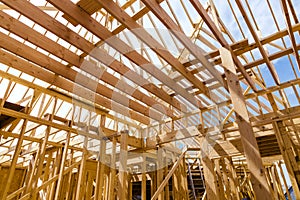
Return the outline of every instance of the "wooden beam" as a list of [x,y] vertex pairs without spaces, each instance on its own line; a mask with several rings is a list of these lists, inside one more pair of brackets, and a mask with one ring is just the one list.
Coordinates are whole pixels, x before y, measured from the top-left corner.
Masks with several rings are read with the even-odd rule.
[[[175,69],[179,72],[189,81],[197,88],[202,91],[206,95],[210,95],[207,87],[197,78],[189,71],[168,51],[157,41],[142,27],[133,19],[116,4],[111,1],[101,1],[97,0],[105,9],[123,24],[130,30],[140,39],[145,43],[155,52],[164,59]],[[191,103],[197,107],[201,107],[201,103],[190,94],[182,88],[172,80],[166,75],[160,72],[160,81],[163,75],[164,78],[163,83],[185,98]],[[120,44],[118,41],[118,47]]]
[[147,172],[146,166],[147,162],[146,161],[146,156],[143,155],[142,171],[142,178],[141,193],[141,200],[146,200],[147,198],[147,181],[146,170]]
[[[48,15],[26,1],[22,1],[2,1],[14,9],[18,10],[18,11],[34,21],[38,24],[44,27],[66,41],[85,52],[88,54],[90,53],[94,53],[95,58],[101,62],[107,65],[114,70],[128,78],[150,92],[154,94],[175,107],[180,110],[184,107],[179,101],[169,95],[165,92],[161,90],[155,85],[151,83],[147,80],[143,78],[120,62],[116,60],[103,50],[97,48],[92,44],[87,41],[76,33]],[[79,62],[76,59],[72,62]],[[79,10],[79,8],[75,5]]]
[[233,60],[235,64],[241,73],[242,73],[250,87],[255,91],[257,90],[254,82],[244,68],[242,64],[239,60],[238,57],[233,54],[233,50],[232,48],[225,39],[221,32],[217,27],[216,25],[209,16],[199,1],[193,0],[191,2],[194,7],[200,15],[212,32],[216,38],[220,43],[222,46],[223,47],[229,50],[233,56]]
[[98,95],[91,91],[83,87],[79,86],[80,85],[75,86],[75,84],[68,80],[54,74],[49,71],[27,62],[0,49],[0,55],[1,53],[0,59],[3,64],[7,64],[9,66],[13,66],[13,68],[19,69],[30,75],[36,76],[37,72],[39,75],[39,79],[40,79],[72,93],[74,88],[76,87],[77,95],[82,97],[86,99],[93,99],[94,103],[107,107],[109,109],[114,108],[117,112],[136,120],[142,123],[149,123],[149,119],[145,118],[145,116],[136,113],[131,110],[128,111],[128,108],[121,107],[120,105],[110,103],[110,101],[99,95]]
[[[279,167],[279,172],[283,181],[284,185],[285,191],[289,191],[289,189],[286,178],[285,179],[285,175],[281,165],[282,164],[280,161],[276,163],[276,171],[277,169],[277,172]],[[287,194],[288,200],[292,200],[290,193],[291,192],[287,192]]]
[[63,182],[63,176],[65,167],[68,154],[69,148],[70,139],[71,133],[69,132],[67,132],[66,137],[66,141],[63,150],[62,160],[60,164],[60,166],[58,178],[57,185],[55,191],[55,195],[54,200],[58,200],[61,193],[60,192]]
[[127,141],[128,135],[128,131],[122,131],[121,134],[120,154],[119,175],[119,184],[118,195],[118,199],[122,200],[126,200],[128,197],[128,185],[127,174],[128,176],[127,167],[127,160],[128,152],[127,154],[128,146]]
[[151,200],[156,200],[164,188],[175,171],[181,162],[181,161],[184,157],[186,152],[186,149],[184,149],[182,153],[172,167],[169,172],[166,176],[162,182],[158,187],[156,191],[152,197],[151,196]]
[[[288,10],[287,5],[287,4],[286,0],[281,0],[281,7],[283,11],[287,28],[288,32],[288,34],[290,38],[292,45],[293,52],[298,66],[298,70],[300,70],[300,60],[296,42],[293,30],[292,31],[292,26]],[[290,0],[289,3],[291,3]]]
[[152,148],[157,146],[155,145],[160,145],[171,142],[181,140],[186,138],[190,138],[202,135],[198,129],[194,126],[191,126],[180,130],[176,130],[171,132],[168,132],[164,134],[161,134],[155,137],[148,137],[146,140],[146,148]]
[[204,57],[202,49],[191,41],[191,39],[186,36],[180,28],[159,4],[157,1],[145,0],[143,0],[143,2],[155,15],[174,35],[177,39],[181,41],[184,46],[189,50],[191,54],[201,61],[202,65],[209,71],[216,80],[218,80],[221,85],[224,85],[224,81],[220,74],[220,72],[215,69],[208,61],[207,58]]
[[115,191],[114,193],[116,182],[115,184],[116,180],[115,182],[116,176],[116,144],[117,140],[116,142],[116,137],[113,137],[112,143],[112,147],[111,164],[111,171],[110,176],[109,180],[110,178],[109,189],[109,199],[107,200],[115,200]]
[[220,198],[217,186],[217,182],[214,169],[214,165],[213,160],[210,159],[206,154],[207,153],[200,153],[202,154],[201,158],[201,162],[203,166],[204,177],[205,179],[205,183],[206,199],[209,200],[219,200]]
[[95,94],[99,94],[107,98],[106,102],[107,102],[113,110],[113,105],[115,104],[111,102],[116,102],[126,107],[128,107],[145,115],[159,121],[163,120],[163,115],[159,114],[155,111],[135,101],[131,100],[127,97],[101,84],[97,81],[93,80],[69,67],[66,66],[57,61],[56,61],[41,53],[37,52],[33,49],[9,37],[4,34],[0,34],[0,46],[36,64],[49,70],[58,75],[62,76],[70,81],[75,83],[75,87],[73,89],[75,92],[75,96],[79,93],[76,87],[77,84],[91,91],[94,95],[85,97],[92,102],[95,98]]
[[225,193],[224,188],[223,179],[221,171],[220,159],[217,159],[213,162],[215,162],[215,166],[216,170],[214,171],[216,171],[217,183],[218,187],[217,188],[219,191],[218,192],[220,200],[224,200],[226,199],[225,197]]
[[[163,164],[163,159],[165,156],[165,152],[163,148],[159,147],[158,146],[157,153],[157,177],[156,182],[157,180],[157,185],[160,186],[163,180],[163,175],[164,169],[163,171],[164,165],[163,167],[164,162]],[[164,200],[164,186],[163,188],[159,194],[158,193],[158,198],[156,199],[160,200]]]
[[78,172],[78,178],[77,182],[76,191],[75,200],[79,200],[83,199],[84,192],[83,188],[86,175],[86,161],[88,157],[88,152],[87,148],[88,142],[88,138],[86,135],[84,138],[83,145],[83,149],[80,164],[80,168]]
[[253,27],[243,6],[241,0],[237,0],[236,3],[247,25],[255,41],[258,45],[258,48],[264,60],[265,61],[268,68],[271,73],[272,76],[276,84],[279,85],[280,83],[280,81],[277,73],[273,64],[271,63],[269,58],[261,43],[257,34]]
[[[78,106],[82,107],[87,110],[91,111],[92,110],[96,113],[101,115],[104,114],[109,118],[111,119],[115,119],[117,121],[122,123],[126,123],[130,126],[135,127],[139,127],[137,125],[132,123],[133,122],[126,121],[120,118],[111,115],[105,110],[96,105],[89,104],[88,102],[82,102],[75,98],[75,99],[68,96],[55,91],[51,90],[51,88],[45,88],[33,83],[5,72],[1,71],[0,72],[0,76],[8,80],[10,80],[17,83],[41,92],[48,95],[57,97],[59,99],[68,103],[74,103]],[[26,65],[26,62],[22,63]],[[22,65],[18,66],[19,67]]]
[[55,42],[31,28],[22,23],[5,13],[0,10],[0,26],[5,29],[16,34],[17,35],[30,42],[60,58],[77,67],[95,77],[100,79],[114,87],[115,87],[124,92],[143,102],[149,106],[159,111],[164,111],[163,115],[164,114],[170,117],[175,117],[171,109],[161,104],[154,99],[143,93],[139,90],[135,89],[124,81],[117,78],[111,74],[98,67],[93,63],[85,60],[81,63],[81,58],[74,53]]
[[103,199],[104,197],[103,193],[104,181],[105,176],[104,172],[105,162],[106,146],[106,142],[103,138],[101,141],[100,139],[100,144],[99,155],[98,160],[99,158],[97,165],[97,173],[95,195],[95,199]]
[[236,75],[236,71],[234,67],[234,63],[230,52],[226,48],[221,48],[220,51],[223,66],[226,68],[225,73],[228,83],[229,90],[231,95],[231,98],[235,112],[237,117],[236,122],[238,125],[242,143],[247,162],[248,167],[251,175],[251,179],[252,185],[257,197],[264,199],[268,199],[271,195],[267,182],[264,171],[264,169],[259,151],[256,139],[251,126],[249,119],[248,113],[246,107],[245,100],[240,86],[239,81]]
[[[86,28],[117,50],[130,60],[146,71],[150,74],[182,96],[191,101],[194,105],[199,106],[194,97],[177,84],[168,76],[160,71],[156,66],[151,63],[131,47],[117,37],[94,19],[92,18],[70,1],[66,1],[50,0],[51,3],[64,12],[70,15]],[[126,71],[128,73],[120,73],[126,75],[134,82],[141,79],[140,77],[136,77],[132,71],[127,68]],[[180,104],[179,102],[172,98],[172,101],[167,101],[180,110],[184,108],[184,105]],[[100,49],[94,49],[94,51],[88,52],[97,57],[97,51],[100,51]],[[140,81],[138,84],[141,86],[147,86],[146,82]],[[109,64],[110,67],[116,63],[116,61],[112,62],[112,59]],[[101,5],[105,2],[96,1]],[[120,69],[120,66],[116,66],[116,69]],[[123,11],[120,12],[124,13]]]
[[16,165],[18,160],[18,158],[20,154],[25,132],[28,120],[26,119],[25,119],[22,125],[21,131],[18,138],[16,149],[15,149],[11,163],[11,165],[8,172],[7,181],[5,186],[4,189],[1,199],[4,200],[7,198],[8,192],[10,188],[11,184],[12,183],[15,170]]
[[300,168],[298,163],[295,157],[296,157],[296,152],[294,151],[298,151],[293,148],[293,144],[290,138],[289,133],[287,129],[282,121],[276,121],[278,122],[273,122],[274,131],[280,148],[280,150],[284,160],[293,188],[294,193],[296,197],[300,197],[300,193],[299,189],[300,183]]

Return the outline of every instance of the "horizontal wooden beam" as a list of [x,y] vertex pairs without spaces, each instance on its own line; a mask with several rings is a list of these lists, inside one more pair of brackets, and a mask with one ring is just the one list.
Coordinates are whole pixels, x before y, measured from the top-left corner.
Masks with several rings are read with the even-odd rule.
[[247,82],[251,88],[255,91],[257,90],[254,82],[251,78],[249,74],[247,73],[239,59],[233,54],[233,50],[217,27],[216,25],[210,17],[199,1],[193,0],[191,0],[191,3],[197,11],[202,18],[206,24],[210,29],[218,41],[222,46],[223,47],[230,51],[233,56],[233,60],[236,66],[242,74]]
[[55,42],[31,28],[22,23],[5,13],[0,10],[0,26],[5,29],[17,35],[39,47],[66,61],[70,64],[75,66],[80,69],[101,80],[122,91],[153,108],[172,118],[175,118],[173,111],[169,108],[160,103],[154,99],[143,93],[139,90],[134,88],[124,81],[119,79],[106,71],[95,64],[86,60],[85,59],[83,63],[81,58],[77,55],[59,44]]
[[[28,62],[14,55],[0,49],[0,62],[7,65],[19,70],[23,71],[23,72],[36,77],[36,74],[39,74],[38,78],[50,84],[58,87],[64,90],[72,93],[75,87],[77,91],[77,95],[85,99],[87,102],[96,104],[101,105],[109,109],[112,109],[112,102],[105,98],[92,92],[92,91],[80,86],[81,85],[76,85],[72,82],[62,77],[50,72],[49,71]],[[147,117],[130,110],[126,107],[121,106],[117,104],[113,104],[113,108],[120,114],[127,116],[139,122],[149,124],[150,120]],[[87,100],[90,99],[90,101]]]
[[158,135],[155,137],[147,138],[146,143],[146,148],[153,148],[157,146],[158,145],[163,145],[161,144],[172,142],[189,138],[196,137],[202,135],[198,129],[197,127],[193,126],[178,130],[177,130],[160,135]]
[[[113,119],[119,122],[127,124],[130,126],[137,128],[140,127],[135,124],[120,118],[111,115],[105,110],[94,104],[94,105],[88,102],[83,102],[78,99],[72,97],[58,92],[53,90],[49,88],[45,88],[33,83],[5,72],[1,71],[0,72],[0,77],[4,78],[27,87],[38,91],[51,96],[56,97],[61,100],[62,100],[71,104],[75,103],[78,106],[88,110],[91,111],[95,112],[100,115],[106,115],[108,118]],[[28,66],[26,65],[19,65],[22,66]]]
[[[69,1],[62,1],[52,0],[48,2],[50,2],[55,6],[75,19],[83,26],[87,29],[110,45],[121,53],[126,57],[133,62],[163,83],[164,83],[173,90],[187,99],[193,99],[192,103],[196,100],[180,86],[173,81],[170,77],[160,71],[155,65],[151,63],[141,55],[134,49],[128,45],[99,23],[94,19],[84,12],[76,5]],[[170,100],[166,101],[178,109],[184,111],[185,106],[177,101],[171,97],[166,98],[164,94],[163,100]],[[120,73],[128,76],[128,78],[135,82],[141,79],[141,77],[132,76],[135,74],[128,68],[123,67],[123,72],[126,68],[126,73]],[[112,66],[116,64],[116,61],[108,64],[108,66],[117,71],[120,70],[120,66]],[[142,87],[146,87],[148,81],[139,81],[138,85]],[[162,97],[155,89],[157,97]],[[96,53],[99,54],[94,50],[94,54],[91,55],[97,57]],[[92,51],[88,53],[93,53]]]
[[[4,0],[3,2],[12,8],[18,11],[40,25],[76,47],[81,50],[87,54],[94,52],[94,57],[98,60],[132,81],[153,94],[174,106],[176,108],[180,110],[185,107],[178,100],[168,94],[146,79],[140,76],[122,63],[116,60],[105,51],[98,48],[70,29],[57,21],[50,16],[38,9],[33,5],[28,2],[24,1],[8,1]],[[72,62],[79,62],[75,60]],[[80,8],[75,5],[78,9]],[[95,48],[97,50],[95,53]]]
[[[156,40],[142,27],[133,19],[116,4],[111,1],[101,1],[97,0],[106,10],[125,26],[134,34],[151,48],[155,52],[160,56],[167,62],[197,88],[203,92],[204,94],[209,96],[209,92],[207,87],[197,78],[193,75],[180,63],[178,59],[177,59]],[[181,87],[171,79],[166,74],[159,72],[159,80],[167,86],[174,90],[175,92],[179,94],[191,103],[197,107],[201,107],[201,103],[192,95],[188,93],[185,89]],[[117,44],[120,46],[120,43]]]

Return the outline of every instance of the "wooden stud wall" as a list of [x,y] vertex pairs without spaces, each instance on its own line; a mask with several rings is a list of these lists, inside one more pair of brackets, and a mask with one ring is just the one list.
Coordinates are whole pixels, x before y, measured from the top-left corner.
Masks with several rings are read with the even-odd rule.
[[[249,0],[223,1],[236,26],[234,32],[222,16],[218,1],[208,0],[205,5],[199,1],[141,0],[114,1],[96,0],[81,0],[76,3],[66,0],[47,0],[39,5],[31,0],[1,0],[0,7],[0,193],[0,199],[67,200],[98,199],[110,200],[119,199],[124,200],[136,198],[134,191],[139,191],[141,200],[167,200],[210,199],[214,200],[267,199],[292,199],[289,186],[290,182],[296,199],[300,199],[300,138],[299,134],[300,118],[299,72],[300,68],[299,43],[300,26],[297,2],[292,0],[280,0],[280,10],[275,10],[274,1],[264,1],[269,18],[273,20],[276,33],[265,34],[257,17],[257,9]],[[287,82],[281,73],[284,67],[293,73]],[[158,26],[169,30],[170,40],[159,30]],[[278,65],[278,59],[286,59],[284,66]],[[134,47],[133,39],[139,40],[139,48]],[[279,24],[278,17],[282,17],[284,24]],[[237,40],[235,31],[242,36]],[[193,13],[201,17],[194,20]],[[187,27],[192,30],[191,34],[186,32]],[[153,33],[145,27],[153,27]],[[262,66],[266,66],[266,71],[261,70]],[[270,80],[265,79],[267,72]],[[168,45],[173,45],[171,52]]]

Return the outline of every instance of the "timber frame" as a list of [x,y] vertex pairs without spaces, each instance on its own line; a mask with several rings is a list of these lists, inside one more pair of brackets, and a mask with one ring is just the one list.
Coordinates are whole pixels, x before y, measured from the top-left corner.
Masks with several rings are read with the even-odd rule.
[[193,199],[221,200],[238,199],[300,199],[300,60],[299,56],[300,42],[300,4],[295,0],[264,0],[259,2],[247,0],[180,0],[176,1],[166,0],[0,0],[0,200],[13,199],[53,200],[114,199],[170,200]]

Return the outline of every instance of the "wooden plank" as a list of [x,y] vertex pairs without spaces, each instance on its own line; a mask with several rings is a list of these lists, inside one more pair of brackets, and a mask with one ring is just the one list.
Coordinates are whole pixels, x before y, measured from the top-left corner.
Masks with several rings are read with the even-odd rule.
[[[191,103],[195,103],[195,98],[172,80],[171,78],[163,73],[154,65],[121,40],[91,17],[86,13],[79,9],[76,5],[69,1],[65,1],[51,0],[50,2],[64,12],[69,14],[90,31],[116,49],[130,60],[135,63],[144,70],[156,78],[182,96],[191,101]],[[142,78],[126,67],[126,69],[123,64],[114,60],[106,53],[101,51],[102,56],[102,62],[106,64],[128,78],[134,82],[141,80],[137,83],[139,85],[148,89],[152,88],[152,92],[155,92],[155,95],[160,97],[165,100],[172,105],[180,110],[182,110],[185,106],[175,99],[165,94],[161,94],[164,92],[158,92],[159,88],[145,80],[140,79]],[[100,49],[91,50],[86,53],[91,53],[91,55],[99,59],[99,55]],[[97,2],[101,4],[104,2],[97,1]],[[108,64],[105,60],[109,60]],[[121,68],[123,72],[119,72]],[[197,106],[199,104],[194,104]]]
[[274,131],[280,148],[280,150],[284,160],[293,188],[294,193],[296,197],[300,197],[299,185],[300,183],[300,168],[295,158],[295,155],[293,145],[291,140],[288,135],[288,132],[282,121],[277,121],[279,122],[273,122]]
[[220,200],[224,200],[226,199],[225,197],[225,193],[224,188],[223,179],[220,167],[221,167],[220,163],[220,159],[217,159],[213,162],[215,162],[216,174],[217,179],[217,183],[218,187],[217,187],[219,191],[218,194],[219,194],[219,198]]
[[[104,181],[104,171],[105,165],[106,147],[106,140],[102,139],[103,140],[100,140],[99,152],[97,166],[96,186],[95,193],[95,199],[103,199],[104,197],[103,193]],[[105,127],[105,123],[106,119],[105,115],[102,115],[100,120],[100,124],[99,128]]]
[[128,131],[122,131],[121,134],[120,154],[119,175],[119,181],[118,198],[121,200],[126,200],[128,197],[128,183],[127,178],[128,174],[127,169],[127,158],[128,154],[127,152],[128,146],[127,141],[128,135]]
[[[281,165],[281,162],[277,162],[279,163],[276,163],[276,169],[277,171],[279,167],[279,172],[283,181],[285,189],[285,191],[289,191],[289,189],[286,178]],[[290,193],[288,192],[287,194],[288,200],[292,200]]]
[[[60,166],[62,162],[62,148],[58,148],[56,152],[54,153],[56,153],[55,157],[56,159],[54,160],[54,164],[52,172],[52,177],[57,177],[57,180],[53,181],[50,185],[49,195],[49,199],[54,199],[55,195],[55,190],[59,176],[59,174],[58,174]],[[40,194],[44,191],[37,190],[37,193]]]
[[227,174],[229,179],[229,182],[231,190],[232,199],[237,200],[241,199],[239,197],[239,190],[237,182],[236,176],[233,165],[231,157],[226,157],[225,159],[225,163],[228,168]]
[[[300,70],[300,60],[296,42],[293,30],[292,29],[292,25],[290,17],[287,6],[287,4],[286,0],[281,0],[281,7],[284,13],[285,21],[287,27],[288,33],[289,36],[292,44],[293,53],[295,57],[298,66],[298,70]],[[289,3],[291,3],[290,0]]]
[[[58,57],[79,68],[85,71],[91,75],[102,80],[107,83],[114,87],[115,87],[141,101],[153,108],[159,110],[166,112],[163,113],[171,117],[174,117],[172,110],[156,101],[156,100],[144,94],[139,90],[137,90],[128,84],[124,81],[119,79],[107,72],[96,66],[92,63],[88,61],[81,62],[81,58],[74,53],[58,44],[50,39],[34,30],[10,16],[4,12],[0,11],[0,26],[5,29],[14,33],[28,41],[49,52]],[[157,109],[159,104],[163,109]]]
[[188,200],[189,200],[188,187],[187,179],[187,175],[186,171],[187,172],[185,159],[182,159],[180,164],[181,172],[181,184],[183,199]]
[[[282,198],[284,198],[285,195],[284,194],[282,184],[279,177],[279,171],[277,170],[276,163],[273,164],[273,169],[275,176],[276,181],[279,192],[279,196]],[[290,196],[289,192],[287,195],[288,196]]]
[[[189,71],[172,55],[158,42],[143,28],[133,19],[125,12],[124,13],[118,5],[111,1],[101,1],[97,0],[105,9],[135,34],[139,38],[151,48],[155,52],[164,59],[175,69],[179,72],[189,81],[197,88],[209,96],[209,92],[207,87]],[[167,86],[174,90],[174,91],[187,99],[191,103],[197,107],[201,107],[201,103],[185,90],[180,87],[176,83],[163,73],[158,73],[161,75],[155,77]],[[117,46],[120,46],[120,42],[118,41]],[[137,60],[137,56],[135,56],[135,60]],[[130,54],[134,54],[131,51]],[[157,67],[155,71],[158,71]],[[117,42],[117,40],[113,41]]]
[[96,93],[103,96],[107,98],[106,101],[109,106],[112,110],[114,107],[114,101],[124,106],[132,109],[139,112],[144,115],[152,118],[160,122],[163,118],[163,115],[135,101],[131,100],[127,97],[107,87],[95,80],[91,79],[88,77],[67,66],[64,65],[59,62],[49,58],[45,55],[39,52],[37,52],[33,49],[19,42],[4,34],[0,34],[0,46],[36,64],[49,70],[58,75],[62,76],[70,81],[75,83],[75,87],[72,89],[76,90],[75,94],[80,94],[79,90],[77,90],[76,85],[79,85],[86,88],[90,90],[94,95],[85,97],[89,100],[92,101],[96,100],[94,96]]
[[62,158],[62,162],[60,163],[60,167],[58,179],[57,185],[56,187],[54,200],[58,200],[59,198],[61,188],[63,183],[63,179],[64,169],[65,167],[68,154],[70,139],[71,133],[69,132],[67,132],[66,137],[66,141],[64,146]]
[[236,122],[238,125],[242,143],[247,162],[248,168],[250,172],[252,185],[257,197],[264,199],[268,199],[271,195],[267,182],[264,171],[264,169],[259,151],[256,139],[251,126],[249,119],[248,113],[246,108],[245,101],[236,73],[231,55],[231,54],[226,48],[221,48],[220,51],[223,66],[226,68],[225,73],[228,82],[229,92],[230,92],[233,105],[237,117]]
[[[165,156],[165,152],[163,148],[159,147],[157,150],[157,177],[156,182],[157,180],[157,184],[159,187],[162,183],[163,179],[163,172],[164,172],[163,168],[164,166],[163,159]],[[162,188],[161,192],[158,194],[158,198],[156,199],[160,200],[164,200],[164,188]]]
[[265,61],[268,68],[271,73],[272,76],[276,84],[279,85],[280,83],[280,81],[277,73],[273,64],[271,63],[269,58],[260,41],[258,36],[253,27],[243,6],[241,1],[239,0],[236,1],[236,2],[239,9],[242,14],[243,17],[255,41],[258,45],[258,48],[264,60]]
[[214,164],[212,160],[207,157],[208,156],[204,154],[206,153],[202,153],[201,160],[202,166],[203,164],[203,169],[205,181],[205,185],[206,197],[207,200],[219,200],[218,190],[217,187],[217,183],[214,170]]
[[[169,185],[170,182],[168,181],[167,185],[165,187],[165,200],[170,200],[170,196]],[[164,173],[165,175],[168,174],[169,169],[167,161],[167,157],[164,157],[163,161],[164,163]]]
[[[186,36],[180,28],[172,19],[166,12],[163,8],[159,6],[158,2],[149,0],[143,0],[143,2],[155,15],[169,30],[172,30],[172,34],[174,34],[178,40],[180,40],[185,47],[189,50],[191,54],[201,61],[202,65],[213,75],[213,77],[217,79],[221,85],[225,85],[223,79],[220,74],[208,61],[203,55],[203,50],[198,46],[191,41],[191,39]],[[204,94],[206,94],[205,91]]]
[[20,134],[19,135],[16,148],[14,152],[13,157],[11,163],[11,165],[8,172],[7,180],[7,184],[5,185],[3,193],[1,199],[6,199],[9,190],[12,182],[13,180],[14,173],[16,168],[16,163],[17,165],[18,158],[20,154],[25,132],[28,120],[26,118],[23,122]]
[[21,70],[30,75],[35,76],[39,73],[39,79],[54,85],[67,91],[72,92],[76,86],[77,94],[78,95],[86,99],[92,97],[92,101],[109,109],[114,108],[117,112],[136,120],[144,123],[148,124],[149,122],[145,116],[138,114],[127,108],[122,107],[117,104],[113,104],[108,100],[99,95],[95,94],[94,92],[90,91],[85,88],[75,84],[67,80],[35,65],[29,63],[17,57],[2,50],[0,50],[1,54],[0,59],[3,64],[7,64],[9,66],[13,66],[13,68]]
[[143,154],[142,172],[142,178],[141,193],[141,200],[146,200],[147,196],[147,190],[146,186],[147,182],[146,169],[147,171],[146,166],[146,158]]
[[183,129],[177,130],[170,132],[164,133],[166,134],[161,134],[155,137],[148,137],[146,140],[146,148],[150,148],[155,146],[158,145],[162,145],[162,144],[171,142],[188,138],[196,137],[197,136],[202,135],[196,126],[191,126]]
[[229,182],[228,173],[227,167],[225,163],[224,158],[220,158],[219,160],[220,162],[221,167],[222,165],[222,179],[224,182],[225,187],[225,191],[227,199],[230,199],[231,197],[231,190]]
[[[178,200],[179,199],[179,195],[177,194],[181,194],[179,192],[179,186],[178,188],[179,184],[178,174],[177,171],[179,170],[175,170],[172,176],[172,197],[174,200]],[[172,155],[172,161],[175,162],[175,156],[173,152]]]
[[114,189],[115,189],[116,169],[116,137],[113,137],[112,142],[112,148],[111,165],[111,171],[110,176],[109,180],[110,178],[109,189],[109,200],[114,200],[115,198]]
[[184,157],[186,152],[186,149],[185,149],[174,164],[173,165],[169,172],[166,176],[162,182],[158,187],[156,191],[152,197],[151,196],[151,200],[155,200],[158,199],[159,194],[161,193],[171,177],[172,177],[173,174],[178,167],[181,161]]
[[80,163],[80,168],[78,174],[78,178],[77,182],[76,193],[75,200],[81,200],[83,197],[84,192],[83,189],[84,184],[85,180],[86,172],[85,166],[86,168],[86,161],[88,157],[88,149],[87,151],[88,137],[86,136],[84,137],[83,148],[82,157]]
[[213,33],[217,40],[219,41],[222,46],[223,47],[229,50],[233,56],[233,60],[235,64],[240,71],[242,73],[250,87],[255,91],[257,90],[255,85],[253,81],[242,65],[242,64],[237,57],[233,53],[233,51],[231,47],[227,42],[222,34],[218,29],[216,25],[211,19],[208,14],[203,7],[199,1],[193,0],[191,2],[194,7],[200,15],[210,29]]

